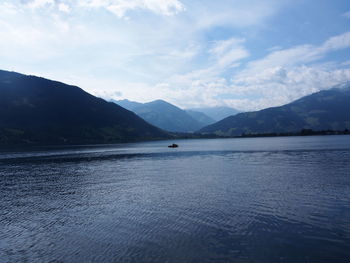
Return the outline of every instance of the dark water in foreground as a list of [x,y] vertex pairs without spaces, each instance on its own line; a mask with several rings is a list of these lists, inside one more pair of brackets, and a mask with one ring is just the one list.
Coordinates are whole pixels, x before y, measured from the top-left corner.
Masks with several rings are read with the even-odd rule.
[[181,148],[168,150],[167,145],[174,142],[154,142],[109,146],[82,147],[54,149],[35,149],[24,152],[0,152],[0,262],[7,262],[260,262],[343,262],[350,263],[350,136],[324,136],[317,137],[263,138],[177,141]]

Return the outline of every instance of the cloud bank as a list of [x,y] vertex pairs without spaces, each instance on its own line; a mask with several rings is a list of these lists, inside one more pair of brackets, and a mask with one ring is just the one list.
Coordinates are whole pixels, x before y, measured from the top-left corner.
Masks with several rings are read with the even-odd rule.
[[[332,33],[299,37],[308,23],[292,28],[289,23],[281,28],[277,26],[287,20],[285,12],[298,4],[289,0],[269,0],[263,1],[224,0],[220,1],[202,0],[45,0],[1,0],[0,5],[0,68],[48,77],[77,85],[100,97],[119,99],[125,98],[144,102],[156,99],[164,99],[183,107],[194,107],[227,105],[243,110],[252,110],[281,105],[313,92],[350,80],[350,57],[345,54],[350,47],[350,31],[345,30]],[[339,23],[348,23],[348,13],[343,11],[338,14]],[[284,41],[279,36],[287,29],[292,37]]]

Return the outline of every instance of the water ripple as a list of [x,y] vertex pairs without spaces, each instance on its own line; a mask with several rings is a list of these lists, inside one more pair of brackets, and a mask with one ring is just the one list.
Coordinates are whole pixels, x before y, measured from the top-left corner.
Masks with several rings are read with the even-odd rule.
[[179,143],[181,149],[173,151],[164,148],[160,142],[113,147],[106,147],[50,150],[44,151],[7,153],[0,157],[0,223],[2,227],[0,234],[0,255],[3,262],[321,262],[350,262],[350,175],[348,137],[327,137],[324,142],[313,138],[307,145],[304,138],[295,138],[247,140],[198,140]]

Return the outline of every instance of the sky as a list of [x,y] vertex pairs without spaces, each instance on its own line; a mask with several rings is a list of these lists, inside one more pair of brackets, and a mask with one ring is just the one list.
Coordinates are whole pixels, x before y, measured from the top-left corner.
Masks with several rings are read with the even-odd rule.
[[350,0],[154,0],[0,0],[0,69],[14,71],[49,78],[78,86],[95,95],[107,99],[127,99],[142,102],[162,99],[184,108],[228,106],[244,111],[250,111],[286,104],[303,96],[350,81]]

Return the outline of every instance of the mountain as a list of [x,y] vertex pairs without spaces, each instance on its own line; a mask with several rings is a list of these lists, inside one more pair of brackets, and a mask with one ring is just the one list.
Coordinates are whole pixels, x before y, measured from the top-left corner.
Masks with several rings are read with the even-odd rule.
[[206,115],[212,119],[216,121],[219,121],[227,117],[238,114],[239,112],[239,111],[233,108],[227,107],[209,107],[207,108],[198,108],[188,109],[190,110],[204,113]]
[[148,122],[162,129],[173,132],[192,132],[197,130],[207,125],[195,119],[185,111],[163,100],[158,100],[143,104],[126,100],[116,101],[117,105],[123,106],[133,111],[139,116]]
[[194,119],[198,121],[203,127],[212,124],[216,122],[216,121],[205,114],[204,113],[192,110],[186,110],[187,114],[188,114]]
[[110,100],[110,101],[115,103],[124,108],[130,111],[132,111],[138,107],[142,106],[144,104],[142,103],[141,103],[125,99],[123,100],[118,100],[120,101],[114,100]]
[[155,138],[166,138],[168,134],[146,122],[133,113],[113,103],[107,102],[102,99],[92,96],[78,87],[38,77],[5,71],[0,71],[0,144],[25,143],[57,144],[62,143],[72,144],[99,143],[107,143],[148,139]]
[[214,133],[219,135],[232,136],[238,136],[244,134],[280,133],[297,132],[303,129],[311,129],[316,131],[327,130],[341,130],[350,129],[350,83],[344,87],[321,91],[302,98],[284,106],[265,109],[260,111],[244,113],[229,117],[212,125],[203,128],[198,132],[205,133]]

